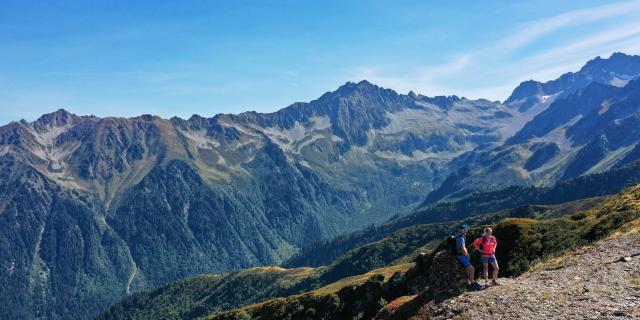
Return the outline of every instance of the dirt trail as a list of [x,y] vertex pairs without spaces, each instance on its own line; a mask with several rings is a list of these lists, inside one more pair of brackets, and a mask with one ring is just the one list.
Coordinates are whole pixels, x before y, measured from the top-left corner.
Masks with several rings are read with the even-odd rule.
[[539,266],[540,271],[529,272],[515,279],[501,279],[501,286],[493,287],[483,291],[466,293],[437,305],[426,305],[419,312],[422,318],[435,319],[613,319],[640,319],[640,256],[636,256],[627,262],[618,261],[621,257],[630,256],[640,251],[640,233],[619,238],[609,238],[564,257],[549,261]]

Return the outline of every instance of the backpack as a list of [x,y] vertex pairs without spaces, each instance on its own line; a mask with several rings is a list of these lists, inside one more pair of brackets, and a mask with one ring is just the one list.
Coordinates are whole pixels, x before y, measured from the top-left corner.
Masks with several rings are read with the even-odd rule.
[[448,239],[447,237],[448,250],[451,255],[456,256],[458,255],[457,244],[456,237],[452,236],[451,235]]

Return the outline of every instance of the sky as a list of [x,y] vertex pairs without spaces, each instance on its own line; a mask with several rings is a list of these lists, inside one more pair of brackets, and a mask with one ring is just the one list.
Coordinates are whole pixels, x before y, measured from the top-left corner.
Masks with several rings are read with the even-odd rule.
[[523,1],[407,1],[403,0],[233,1],[12,1],[0,0],[0,124],[21,119],[31,121],[43,114],[62,108],[78,114],[104,116],[134,116],[142,114],[187,118],[194,114],[210,117],[218,113],[236,113],[247,111],[272,112],[298,101],[310,101],[348,81],[366,80],[401,93],[412,91],[430,96],[453,95],[504,101],[519,82],[531,79],[547,81],[569,71],[576,71],[587,61],[597,56],[606,57],[617,51],[633,54],[640,54],[640,1],[545,0]]

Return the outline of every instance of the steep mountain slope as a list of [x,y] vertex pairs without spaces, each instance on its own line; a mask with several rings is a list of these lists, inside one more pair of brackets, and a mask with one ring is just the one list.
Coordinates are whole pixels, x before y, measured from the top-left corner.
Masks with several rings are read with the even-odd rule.
[[353,250],[341,257],[334,263],[326,267],[285,269],[276,267],[261,267],[242,270],[218,276],[210,275],[203,275],[176,282],[153,290],[132,295],[117,303],[99,317],[103,319],[131,319],[184,318],[201,317],[214,312],[232,309],[243,305],[265,301],[277,297],[283,297],[317,289],[326,286],[335,288],[346,279],[363,279],[362,275],[375,273],[370,271],[400,263],[412,261],[417,250],[435,249],[443,237],[454,232],[457,225],[461,223],[477,226],[492,224],[508,217],[549,218],[588,209],[601,203],[602,199],[594,198],[555,206],[525,206],[484,215],[460,221],[434,224],[418,225],[401,229],[379,241],[373,242]]
[[518,108],[523,112],[539,103],[558,96],[565,97],[587,86],[592,83],[597,83],[619,87],[625,86],[629,81],[640,77],[640,61],[637,57],[618,52],[605,59],[598,57],[590,61],[577,72],[572,72],[566,73],[557,79],[542,83],[537,81],[531,80],[523,82],[516,88],[505,102],[505,104]]
[[[130,118],[79,116],[60,110],[31,122],[14,122],[0,128],[0,162],[5,169],[0,183],[0,282],[0,303],[13,306],[0,311],[0,317],[87,318],[125,294],[201,273],[218,273],[240,268],[281,263],[308,244],[381,222],[419,206],[429,192],[428,204],[442,199],[460,197],[480,189],[500,189],[510,185],[550,185],[556,181],[620,167],[640,156],[635,130],[637,109],[637,57],[617,54],[609,58],[590,61],[582,70],[533,91],[521,89],[506,104],[455,97],[429,97],[413,94],[404,95],[365,82],[349,83],[308,103],[296,103],[277,112],[265,114],[250,112],[234,115],[164,119],[149,115]],[[532,201],[565,201],[577,195],[530,194],[523,188],[506,199],[493,202],[480,199],[481,209],[471,209],[469,213],[489,212]],[[416,220],[423,222],[466,218],[468,206],[439,212],[429,211]],[[631,181],[626,177],[602,188],[585,189],[579,196],[606,194],[607,186],[620,186]],[[380,234],[386,236],[413,221],[413,216],[392,223]],[[532,107],[522,107],[518,102],[532,94],[540,97]],[[355,241],[356,245],[328,254],[331,260],[364,243]],[[564,119],[574,114],[569,123],[537,123],[546,119]],[[618,87],[594,84],[609,81]]]
[[[443,199],[460,197],[474,191],[497,189],[505,185],[551,185],[557,181],[591,173],[601,172],[638,159],[638,134],[637,129],[640,107],[640,80],[632,80],[640,74],[640,57],[617,53],[606,59],[598,58],[588,62],[579,72],[566,74],[554,81],[543,84],[522,84],[505,103],[513,107],[519,106],[522,101],[536,100],[534,106],[524,111],[507,130],[518,129],[505,143],[490,149],[470,152],[452,161],[461,164],[460,168],[446,178],[442,184],[426,198],[429,204]],[[522,119],[528,120],[523,125]],[[530,119],[526,119],[532,111]]]
[[[341,282],[345,285],[336,291],[316,291],[248,306],[236,310],[210,315],[207,319],[336,319],[356,317],[366,319],[406,319],[416,315],[420,319],[429,319],[436,316],[448,318],[459,313],[442,315],[441,302],[465,291],[464,284],[460,287],[440,288],[440,280],[434,273],[440,276],[464,271],[453,257],[442,251],[447,247],[444,242],[430,255],[419,255],[414,266],[404,272],[397,272],[390,276],[372,276],[365,282],[350,286],[347,279]],[[509,276],[519,276],[540,263],[560,256],[616,234],[637,234],[640,223],[640,186],[635,186],[615,196],[611,197],[599,206],[587,211],[547,220],[512,218],[503,220],[494,227],[494,233],[501,243],[496,253],[503,274]],[[616,290],[630,311],[635,304],[627,302],[634,289]],[[627,287],[634,283],[620,275],[609,283],[620,283],[624,280]],[[591,274],[592,270],[577,263],[581,275]],[[479,237],[481,228],[471,230],[471,238]],[[450,261],[452,269],[441,269],[445,260]],[[476,265],[479,261],[479,254],[475,253],[471,258]],[[612,260],[591,259],[599,265]],[[561,287],[559,282],[548,288]],[[630,240],[635,243],[637,236],[631,236]],[[612,252],[621,247],[614,246]],[[509,295],[516,299],[523,297]],[[573,281],[583,281],[574,277]],[[523,305],[515,304],[509,308]]]
[[602,173],[583,176],[561,182],[552,187],[514,186],[491,192],[477,192],[458,200],[417,209],[410,213],[393,218],[383,224],[343,235],[330,240],[320,241],[303,248],[300,252],[282,264],[286,267],[317,266],[330,264],[350,250],[381,239],[402,228],[420,224],[439,222],[449,225],[452,221],[509,208],[514,208],[525,205],[542,205],[555,204],[592,197],[614,194],[624,189],[640,182],[640,162],[636,162],[629,165]]
[[189,276],[281,262],[308,243],[364,227],[414,207],[451,169],[447,162],[459,154],[506,139],[499,130],[515,112],[503,105],[483,100],[472,101],[456,97],[427,97],[413,94],[403,95],[365,82],[349,83],[309,103],[297,103],[270,115],[251,112],[234,115],[218,115],[212,118],[166,119],[148,115],[131,118],[103,118],[75,115],[62,110],[43,116],[33,122],[14,122],[0,128],[0,162],[3,167],[0,185],[0,271],[0,303],[13,306],[0,311],[1,318],[89,318],[123,295]]

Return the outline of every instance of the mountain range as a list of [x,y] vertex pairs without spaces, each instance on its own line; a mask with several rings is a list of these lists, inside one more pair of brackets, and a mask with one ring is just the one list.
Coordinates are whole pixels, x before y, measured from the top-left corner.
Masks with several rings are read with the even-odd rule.
[[[474,100],[453,96],[428,97],[411,92],[405,95],[365,82],[349,83],[308,103],[297,103],[273,113],[220,114],[210,118],[195,115],[188,119],[165,119],[150,115],[128,118],[78,116],[61,109],[32,121],[13,122],[0,128],[0,301],[3,306],[0,318],[89,319],[125,295],[198,274],[220,273],[241,268],[282,263],[309,245],[393,219],[470,196],[489,193],[513,185],[542,188],[604,172],[626,169],[640,157],[640,94],[640,57],[617,53],[608,58],[592,59],[580,70],[545,83],[530,81],[522,83],[505,102]],[[590,196],[618,192],[628,181],[609,191]]]
[[428,196],[426,202],[431,203],[444,199],[459,197],[474,191],[495,189],[505,185],[550,185],[560,180],[603,171],[632,162],[640,155],[637,126],[640,82],[636,80],[640,75],[640,62],[637,57],[616,53],[607,59],[597,58],[590,61],[576,73],[568,73],[555,80],[544,83],[533,81],[523,82],[504,103],[509,106],[523,111],[521,119],[528,121],[523,125],[521,120],[514,122],[518,130],[509,129],[509,137],[504,144],[492,149],[468,153],[454,160],[461,165],[454,173],[450,174],[440,186]]

